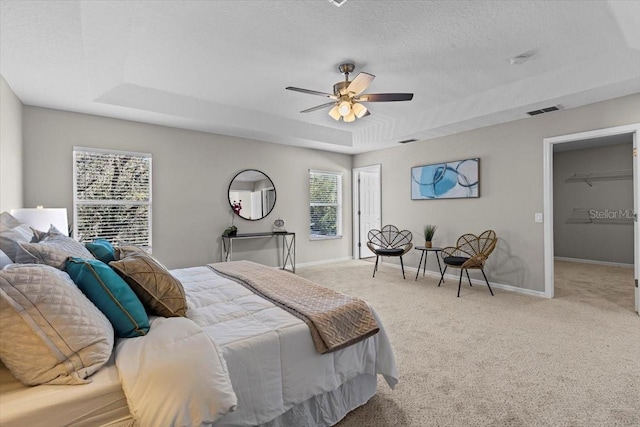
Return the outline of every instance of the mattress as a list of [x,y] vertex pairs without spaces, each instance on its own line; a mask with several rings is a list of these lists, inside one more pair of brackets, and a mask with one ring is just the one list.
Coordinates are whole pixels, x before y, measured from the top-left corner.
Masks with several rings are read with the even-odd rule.
[[91,377],[92,383],[83,385],[43,385],[32,387],[22,385],[4,365],[0,363],[0,426],[5,427],[35,427],[70,426],[127,425],[131,420],[126,400],[119,381],[117,368],[112,358],[107,364]]

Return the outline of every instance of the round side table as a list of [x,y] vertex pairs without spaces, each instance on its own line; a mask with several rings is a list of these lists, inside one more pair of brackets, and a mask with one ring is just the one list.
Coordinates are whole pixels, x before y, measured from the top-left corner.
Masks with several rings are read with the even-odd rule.
[[[444,283],[444,275],[441,266],[439,253],[444,249],[440,247],[430,247],[430,248],[423,246],[416,246],[415,249],[421,251],[421,256],[416,275],[416,280],[417,280],[420,270],[421,265],[423,269],[423,278],[426,271],[427,257],[429,252],[434,252],[438,263],[439,269],[441,275],[440,280],[438,283],[438,287],[442,283]],[[424,263],[422,262],[424,258]]]

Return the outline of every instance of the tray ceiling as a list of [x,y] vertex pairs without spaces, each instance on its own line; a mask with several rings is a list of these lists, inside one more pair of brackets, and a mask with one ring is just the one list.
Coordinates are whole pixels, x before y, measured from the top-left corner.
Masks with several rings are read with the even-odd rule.
[[[0,72],[24,104],[99,115],[345,153],[359,153],[396,145],[398,141],[413,138],[420,140],[527,117],[525,112],[558,104],[564,109],[640,92],[640,2],[594,1],[348,1],[339,8],[324,0],[302,1],[0,1]],[[327,115],[328,109],[305,114],[300,111],[329,101],[325,98],[286,91],[288,85],[328,92],[342,77],[336,66],[346,61],[355,62],[357,70],[377,75],[367,92],[413,92],[412,102],[366,104],[372,115],[351,123],[336,122]],[[509,58],[525,53],[532,56],[522,65],[511,65]]]

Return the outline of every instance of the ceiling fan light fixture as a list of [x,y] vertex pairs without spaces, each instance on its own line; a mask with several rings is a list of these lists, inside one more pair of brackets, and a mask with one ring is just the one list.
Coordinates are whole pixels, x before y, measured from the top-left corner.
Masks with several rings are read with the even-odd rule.
[[338,105],[335,105],[329,112],[328,114],[335,120],[337,121],[340,120],[341,115],[340,114]]
[[347,123],[355,121],[356,117],[356,116],[352,111],[351,113],[343,117],[343,121]]
[[357,118],[362,118],[367,112],[367,108],[363,105],[358,103],[354,103],[352,107],[353,112]]
[[345,100],[345,101],[340,102],[338,106],[339,112],[340,115],[344,117],[348,116],[352,111],[351,103],[350,102]]
[[[288,90],[325,97],[332,99],[333,101],[300,111],[303,113],[308,113],[327,108],[330,108],[329,115],[336,121],[352,122],[370,115],[369,109],[360,103],[365,102],[380,102],[403,101],[410,101],[413,97],[413,93],[388,93],[368,94],[364,93],[376,76],[365,72],[360,72],[353,80],[349,81],[349,75],[354,71],[355,65],[349,62],[338,65],[338,70],[345,76],[344,80],[333,85],[333,93],[328,93],[307,89],[289,86],[284,89]],[[340,0],[343,2],[347,0]]]

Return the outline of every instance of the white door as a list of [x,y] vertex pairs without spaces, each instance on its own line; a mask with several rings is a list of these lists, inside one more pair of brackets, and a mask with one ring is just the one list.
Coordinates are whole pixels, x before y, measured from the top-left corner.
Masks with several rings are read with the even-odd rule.
[[375,256],[366,245],[368,233],[371,229],[381,229],[381,218],[380,177],[380,170],[379,166],[359,171],[358,176],[358,209],[357,216],[359,223],[359,254],[358,258],[363,258]]
[[640,204],[640,157],[638,154],[638,141],[640,137],[639,133],[637,130],[634,134],[633,147],[633,162],[634,184],[634,230],[635,236],[634,242],[635,287],[635,309],[640,315],[640,289],[638,286],[638,281],[640,278],[640,228],[638,224],[638,216]]

